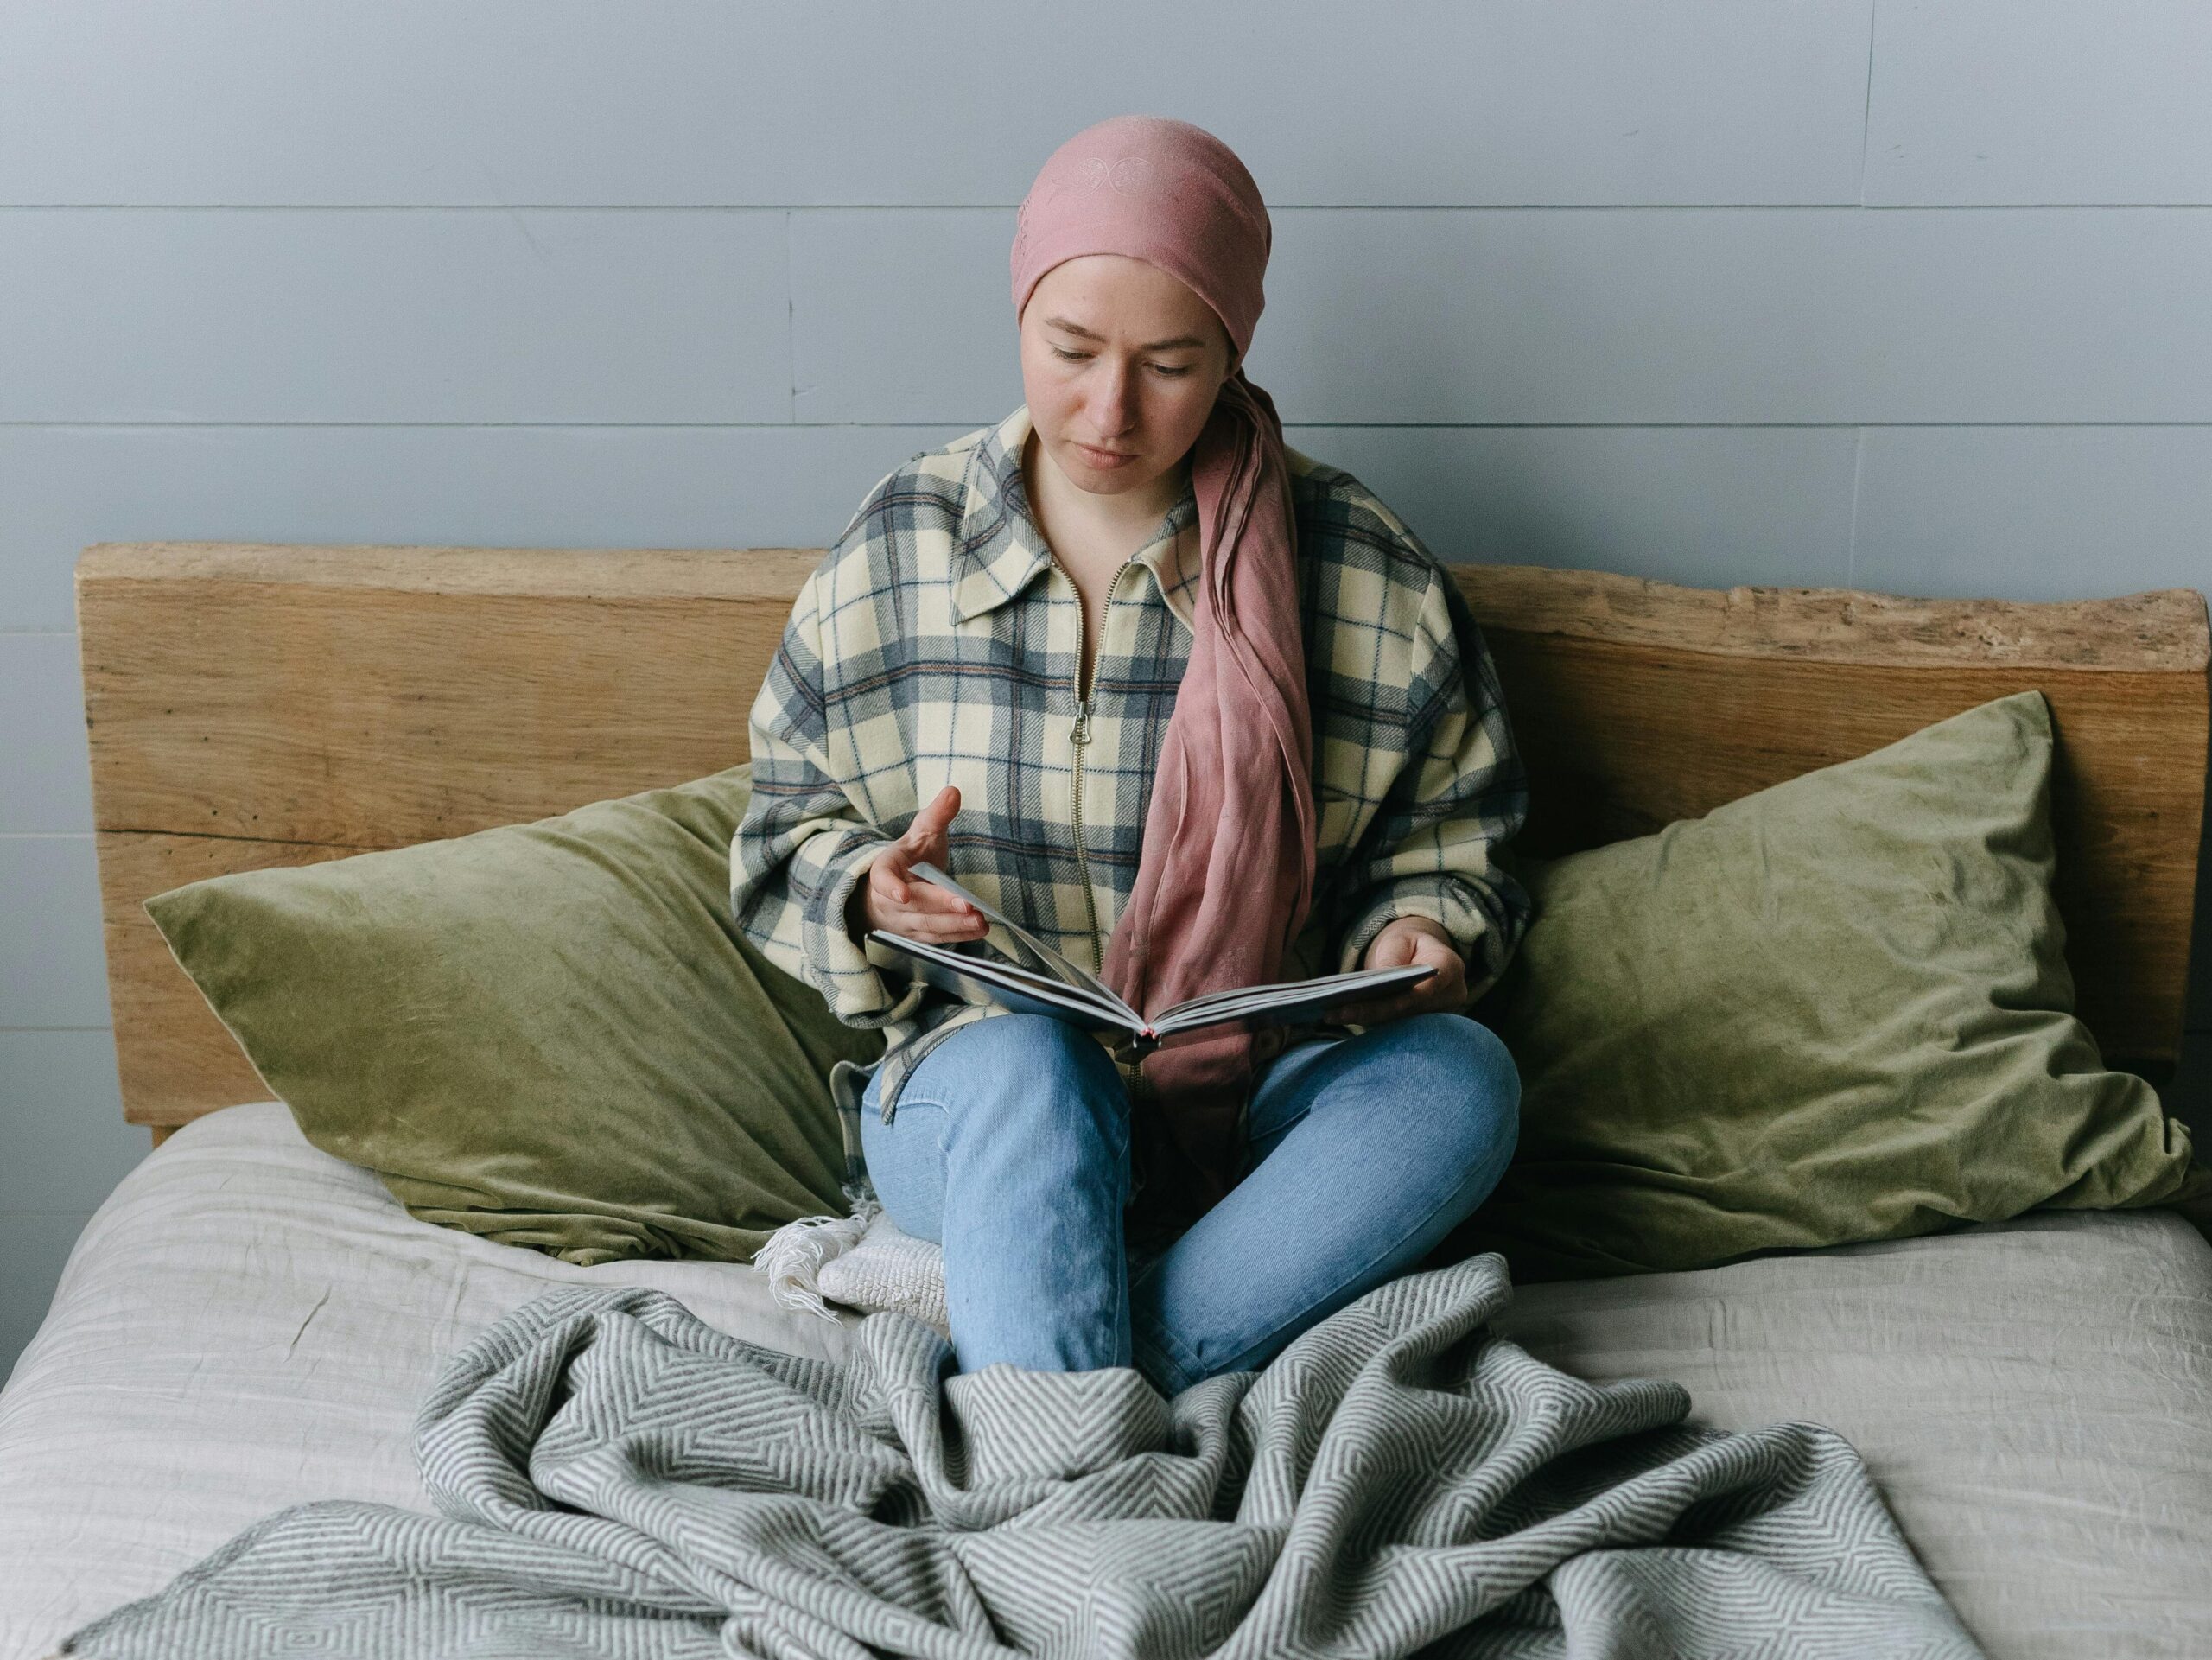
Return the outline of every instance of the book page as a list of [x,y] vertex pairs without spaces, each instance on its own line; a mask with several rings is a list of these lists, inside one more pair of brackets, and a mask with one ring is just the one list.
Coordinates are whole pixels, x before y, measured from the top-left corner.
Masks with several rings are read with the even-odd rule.
[[1154,1030],[1162,1035],[1233,1020],[1255,1018],[1278,1021],[1319,1015],[1330,1008],[1364,998],[1375,992],[1413,983],[1435,972],[1433,965],[1408,964],[1393,968],[1335,974],[1306,981],[1255,986],[1209,994],[1173,1006],[1152,1022]]
[[1047,945],[988,905],[937,866],[926,861],[916,861],[910,868],[911,873],[938,885],[975,906],[986,919],[1007,931],[1008,934],[1063,978],[1070,985],[1085,990],[1121,1014],[1133,1030],[1144,1027],[1143,1016],[1123,1002],[1103,981]]
[[1087,1027],[1139,1034],[1137,1027],[1117,1008],[1102,1002],[1084,988],[1069,986],[1048,976],[999,958],[972,955],[954,948],[871,929],[868,938],[912,960],[918,977],[971,1002],[988,1002],[1021,1011],[1050,1014]]

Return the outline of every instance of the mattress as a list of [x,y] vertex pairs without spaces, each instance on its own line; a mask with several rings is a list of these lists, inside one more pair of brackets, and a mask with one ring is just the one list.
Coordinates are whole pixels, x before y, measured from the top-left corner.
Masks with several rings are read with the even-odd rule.
[[[2036,1215],[1925,1239],[1769,1258],[1701,1272],[1522,1287],[1499,1328],[1545,1360],[1586,1377],[1667,1376],[1687,1385],[1697,1420],[1733,1428],[1800,1417],[1833,1425],[1859,1447],[1929,1573],[1992,1656],[2110,1659],[2212,1653],[2212,1248],[2177,1216],[2155,1212]],[[721,1331],[796,1352],[840,1358],[852,1323],[780,1307],[749,1266],[634,1262],[583,1269],[412,1219],[371,1174],[309,1148],[278,1103],[233,1107],[186,1126],[126,1177],[87,1226],[64,1272],[52,1311],[0,1397],[0,1660],[48,1656],[65,1632],[122,1601],[150,1593],[254,1520],[289,1504],[334,1496],[428,1509],[410,1455],[413,1412],[449,1352],[550,1284],[641,1284],[668,1291]]]

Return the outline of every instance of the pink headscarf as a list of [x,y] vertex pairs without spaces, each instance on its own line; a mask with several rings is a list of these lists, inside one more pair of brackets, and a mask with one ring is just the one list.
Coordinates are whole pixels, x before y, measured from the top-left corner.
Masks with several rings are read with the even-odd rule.
[[[1182,281],[1218,314],[1236,348],[1237,363],[1191,453],[1203,569],[1192,648],[1158,761],[1133,893],[1109,940],[1102,975],[1125,1000],[1147,1014],[1192,995],[1281,979],[1284,953],[1306,921],[1314,880],[1316,817],[1292,504],[1281,425],[1269,394],[1247,381],[1241,366],[1263,302],[1262,277],[1271,245],[1271,222],[1254,181],[1233,151],[1207,131],[1178,119],[1128,115],[1102,121],[1071,137],[1045,162],[1021,205],[1010,260],[1017,319],[1040,277],[1065,259],[1103,251],[1142,258]],[[1244,1113],[1253,1066],[1279,1046],[1279,1032],[1232,1031],[1177,1042],[1147,1057],[1143,1072],[1158,1091],[1162,1120],[1146,1138],[1155,1197],[1191,1219],[1234,1185],[1248,1139]]]

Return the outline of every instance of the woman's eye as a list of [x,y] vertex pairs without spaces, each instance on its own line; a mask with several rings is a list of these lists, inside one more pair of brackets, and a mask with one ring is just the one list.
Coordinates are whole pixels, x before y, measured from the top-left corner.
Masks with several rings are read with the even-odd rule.
[[[1164,378],[1179,378],[1188,375],[1192,371],[1191,366],[1174,367],[1154,364],[1153,367]],[[1068,352],[1052,344],[1050,348],[1056,357],[1069,362],[1088,360],[1089,353]]]

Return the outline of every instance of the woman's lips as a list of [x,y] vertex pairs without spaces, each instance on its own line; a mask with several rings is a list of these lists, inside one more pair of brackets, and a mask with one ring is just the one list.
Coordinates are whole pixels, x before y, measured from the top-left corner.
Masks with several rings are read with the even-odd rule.
[[1102,469],[1110,469],[1124,464],[1135,458],[1133,454],[1123,454],[1099,449],[1077,441],[1076,445],[1090,464]]

